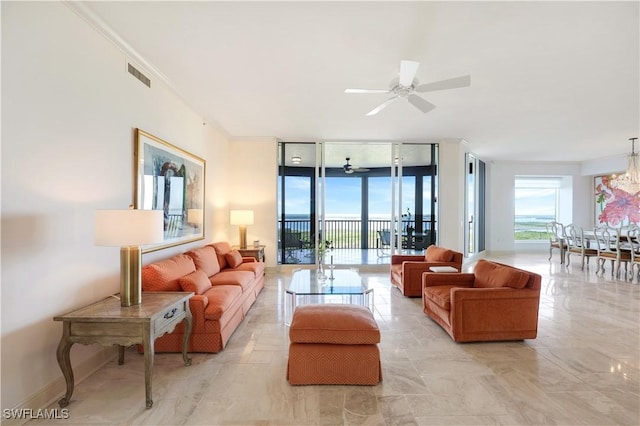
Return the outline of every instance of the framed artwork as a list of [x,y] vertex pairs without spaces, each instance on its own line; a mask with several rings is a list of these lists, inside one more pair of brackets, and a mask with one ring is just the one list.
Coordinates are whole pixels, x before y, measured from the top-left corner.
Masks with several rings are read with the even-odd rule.
[[595,192],[595,225],[607,224],[614,227],[626,226],[632,223],[640,224],[640,195],[630,193],[615,187],[611,184],[615,175],[609,175],[605,176],[596,176],[594,184]]
[[204,228],[205,160],[173,145],[140,129],[136,129],[134,153],[135,163],[135,207],[139,209],[152,210],[164,210],[164,241],[158,244],[143,247],[143,251],[146,252],[190,242],[204,238]]

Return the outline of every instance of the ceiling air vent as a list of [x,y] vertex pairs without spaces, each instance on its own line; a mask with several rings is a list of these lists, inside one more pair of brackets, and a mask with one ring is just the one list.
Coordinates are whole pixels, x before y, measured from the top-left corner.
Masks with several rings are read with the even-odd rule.
[[150,79],[129,63],[128,64],[128,72],[147,86],[150,87]]

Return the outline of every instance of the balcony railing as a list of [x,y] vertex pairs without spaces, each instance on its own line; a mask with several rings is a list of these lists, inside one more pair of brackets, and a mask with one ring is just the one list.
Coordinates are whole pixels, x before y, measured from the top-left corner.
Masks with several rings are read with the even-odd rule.
[[[392,222],[388,220],[368,220],[364,227],[365,238],[363,239],[363,225],[362,220],[324,220],[324,229],[320,231],[321,239],[331,242],[334,249],[363,249],[376,248],[378,243],[378,231],[392,230]],[[280,240],[285,242],[285,248],[293,248],[298,245],[302,248],[313,248],[314,238],[311,232],[311,220],[285,220],[280,223],[283,236]],[[401,225],[403,237],[407,237],[406,229],[414,228],[408,234],[411,239],[412,248],[425,248],[432,239],[432,221],[422,221],[422,226],[418,228],[414,220],[402,220]]]

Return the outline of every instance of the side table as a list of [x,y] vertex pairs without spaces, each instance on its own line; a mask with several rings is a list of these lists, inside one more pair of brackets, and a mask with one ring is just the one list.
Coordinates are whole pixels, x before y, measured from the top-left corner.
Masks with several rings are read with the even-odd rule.
[[449,266],[433,266],[429,267],[429,270],[436,273],[454,273],[459,272],[457,268]]
[[266,245],[261,245],[257,247],[248,245],[246,249],[242,249],[237,246],[233,246],[232,248],[237,250],[244,257],[254,257],[258,261],[264,262],[265,258],[264,250]]
[[66,314],[54,317],[54,321],[63,321],[63,333],[57,349],[57,360],[65,379],[67,387],[65,396],[58,401],[60,407],[67,407],[74,390],[74,379],[70,359],[70,349],[74,343],[89,344],[97,343],[104,346],[119,345],[119,353],[118,364],[123,365],[125,347],[136,344],[142,344],[144,348],[146,407],[151,408],[153,404],[151,376],[154,358],[154,343],[155,339],[174,330],[178,323],[186,320],[182,354],[185,367],[192,364],[187,352],[187,344],[192,326],[192,317],[189,307],[189,300],[194,293],[172,292],[142,292],[142,304],[128,307],[122,307],[118,298],[113,296]]

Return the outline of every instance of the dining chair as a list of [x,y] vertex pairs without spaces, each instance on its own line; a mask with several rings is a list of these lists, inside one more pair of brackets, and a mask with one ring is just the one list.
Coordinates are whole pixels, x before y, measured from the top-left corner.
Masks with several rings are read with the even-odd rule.
[[576,254],[581,256],[581,270],[584,270],[585,262],[585,257],[588,268],[590,258],[598,255],[597,249],[590,247],[590,243],[588,239],[585,239],[583,228],[574,224],[570,224],[565,227],[565,233],[567,245],[566,260],[566,267],[570,267],[570,258],[571,254]]
[[627,230],[626,235],[627,241],[630,247],[630,252],[631,256],[629,277],[632,281],[634,277],[635,266],[638,266],[638,271],[637,276],[638,278],[638,282],[640,282],[640,226],[636,225],[631,225]]
[[595,239],[597,246],[597,259],[598,267],[595,274],[601,271],[604,275],[604,266],[607,260],[611,261],[612,271],[612,276],[619,276],[621,263],[625,262],[625,273],[628,268],[628,264],[631,260],[631,254],[630,250],[625,250],[621,248],[621,244],[620,229],[611,227],[606,225],[601,225],[593,229]]
[[546,228],[550,243],[549,250],[549,261],[551,261],[553,249],[558,249],[560,253],[560,263],[564,264],[565,251],[567,247],[566,238],[564,234],[564,228],[562,223],[555,221],[551,221],[546,224]]

